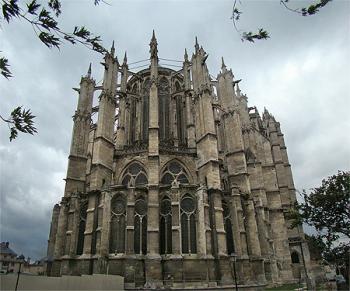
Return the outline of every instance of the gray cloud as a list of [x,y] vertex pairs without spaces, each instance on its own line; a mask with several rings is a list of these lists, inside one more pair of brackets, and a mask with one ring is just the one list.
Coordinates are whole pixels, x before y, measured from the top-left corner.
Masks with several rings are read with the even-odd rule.
[[[209,54],[208,63],[212,75],[216,76],[221,64],[221,56],[225,57],[226,65],[231,68],[238,79],[242,78],[241,88],[249,96],[249,105],[256,105],[261,112],[265,105],[280,122],[285,136],[297,189],[316,187],[324,177],[335,173],[339,169],[349,169],[350,130],[348,77],[350,73],[350,34],[348,22],[349,1],[333,1],[317,15],[310,17],[300,17],[286,10],[276,1],[242,1],[243,12],[239,27],[243,29],[254,29],[262,26],[270,31],[271,39],[254,44],[242,43],[229,18],[232,8],[232,1],[111,1],[111,6],[102,4],[95,8],[91,1],[63,1],[62,27],[69,32],[77,25],[85,25],[97,34],[101,35],[107,48],[115,39],[118,58],[122,58],[127,49],[129,62],[149,58],[148,46],[153,28],[158,38],[160,57],[182,60],[185,46],[191,54],[196,34],[200,43]],[[8,140],[8,130],[4,124],[0,124],[0,187],[1,195],[0,232],[1,240],[9,240],[16,251],[35,258],[45,255],[52,206],[62,197],[72,126],[72,119],[77,101],[77,94],[70,88],[78,86],[81,76],[86,73],[89,62],[93,62],[93,75],[99,82],[103,75],[100,55],[79,46],[64,45],[60,50],[49,50],[36,38],[30,26],[15,19],[11,24],[2,23],[0,48],[9,60],[15,77],[9,81],[0,77],[1,97],[0,114],[6,115],[17,105],[28,107],[37,115],[36,124],[39,131],[36,136],[21,135],[11,144]],[[298,5],[310,2],[295,1]]]

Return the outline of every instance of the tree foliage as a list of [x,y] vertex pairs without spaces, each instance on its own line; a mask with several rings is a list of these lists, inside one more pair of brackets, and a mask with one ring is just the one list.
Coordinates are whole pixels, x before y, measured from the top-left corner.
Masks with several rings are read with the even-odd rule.
[[[40,3],[36,0],[25,1],[11,0],[1,0],[2,18],[0,15],[0,21],[5,20],[8,24],[16,18],[28,22],[32,27],[38,38],[43,44],[49,48],[55,48],[59,49],[61,45],[65,42],[73,44],[81,44],[92,50],[102,54],[107,50],[102,46],[100,37],[93,34],[84,26],[79,27],[75,26],[72,32],[66,32],[61,29],[59,25],[58,19],[62,12],[61,0],[47,0],[46,5]],[[10,141],[16,138],[19,132],[33,134],[37,132],[34,126],[34,116],[30,110],[26,110],[20,106],[13,110],[7,119],[0,115],[0,119],[4,122],[8,124],[10,131]],[[0,74],[7,79],[13,77],[8,60],[5,56],[0,56]],[[94,0],[94,4],[98,5],[101,0]]]
[[[238,28],[237,23],[241,18],[243,12],[241,8],[243,1],[234,0],[231,18],[235,29],[240,36],[242,41],[254,42],[257,40],[267,39],[271,37],[268,32],[263,28],[258,28],[257,32],[247,31],[243,31]],[[298,1],[284,0],[279,0],[280,4],[285,8],[295,13],[299,14],[303,16],[310,16],[316,14],[322,8],[333,0],[319,0],[314,2],[308,6],[294,9],[289,6],[291,2],[296,2]]]
[[320,187],[312,189],[311,193],[307,194],[304,189],[302,196],[304,202],[295,205],[295,209],[290,212],[290,218],[293,220],[292,227],[306,223],[316,229],[319,237],[323,239],[329,244],[333,243],[341,237],[345,237],[350,240],[350,172],[338,171],[338,174],[333,175],[322,181],[322,185]]

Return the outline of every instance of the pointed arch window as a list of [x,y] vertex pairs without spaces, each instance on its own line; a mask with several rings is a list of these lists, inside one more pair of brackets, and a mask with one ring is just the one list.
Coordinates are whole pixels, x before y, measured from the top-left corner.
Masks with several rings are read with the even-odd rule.
[[122,181],[122,185],[128,187],[129,185],[134,186],[139,186],[148,184],[148,181],[146,172],[142,166],[138,163],[132,163],[125,171],[123,175]]
[[143,197],[138,199],[137,199],[135,203],[134,225],[134,250],[135,254],[146,254],[147,252],[147,204],[144,198]]
[[169,81],[164,77],[160,79],[159,86],[159,95],[158,93],[159,99],[159,135],[161,140],[168,140],[169,138],[169,112],[170,94]]
[[163,172],[163,174],[161,180],[161,184],[166,185],[170,185],[174,182],[176,182],[180,184],[189,184],[188,176],[186,171],[178,162],[174,161],[173,161],[168,164]]
[[224,199],[222,202],[224,221],[224,227],[226,234],[226,239],[227,253],[229,254],[233,254],[235,251],[233,237],[232,225],[231,214],[229,207],[226,201]]
[[299,256],[298,252],[294,251],[291,253],[291,259],[293,264],[299,264],[300,262]]
[[142,96],[143,94],[143,101],[142,116],[143,114],[142,123],[142,137],[143,141],[147,141],[148,139],[149,118],[149,101],[150,87],[151,85],[149,77],[148,79],[146,79],[143,85]]
[[171,201],[169,197],[166,196],[161,200],[160,205],[160,254],[171,254],[172,252],[172,214]]
[[77,255],[81,255],[83,254],[84,242],[85,235],[84,235],[86,224],[87,213],[88,203],[87,201],[82,201],[81,203],[79,215],[80,220],[79,223],[78,236],[77,249],[76,253]]
[[196,207],[195,199],[190,195],[186,193],[181,200],[180,205],[181,227],[181,239],[182,253],[186,254],[197,253],[196,230],[196,221],[195,217]]
[[126,226],[125,228],[126,220],[126,205],[125,201],[123,197],[119,195],[115,195],[111,202],[111,215],[110,230],[110,234],[109,253],[125,253],[125,236]]

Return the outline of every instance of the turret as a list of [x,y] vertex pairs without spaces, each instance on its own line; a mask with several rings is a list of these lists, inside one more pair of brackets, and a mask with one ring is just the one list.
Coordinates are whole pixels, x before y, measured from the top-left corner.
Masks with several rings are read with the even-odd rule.
[[85,189],[85,171],[79,169],[86,169],[87,159],[88,139],[89,137],[90,127],[92,106],[95,82],[91,77],[91,63],[87,73],[87,75],[81,78],[80,87],[78,90],[79,94],[77,109],[73,117],[74,122],[70,152],[67,173],[65,192],[65,196],[70,196],[74,192],[83,192]]
[[113,166],[114,138],[114,129],[116,106],[117,80],[118,72],[118,60],[114,56],[115,50],[113,42],[110,52],[106,53],[103,64],[105,68],[102,90],[100,97],[97,126],[94,144],[92,165],[90,187],[91,190],[95,189],[99,189],[104,186],[109,184],[112,178]]

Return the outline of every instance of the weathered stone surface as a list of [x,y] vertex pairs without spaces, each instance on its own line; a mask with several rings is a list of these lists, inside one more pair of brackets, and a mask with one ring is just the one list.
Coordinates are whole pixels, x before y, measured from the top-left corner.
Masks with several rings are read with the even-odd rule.
[[[105,74],[98,107],[92,107],[96,87],[90,73],[82,78],[78,106],[74,119],[72,143],[69,159],[65,192],[61,204],[54,207],[47,256],[54,258],[50,275],[109,274],[124,276],[126,286],[151,288],[192,286],[197,287],[233,286],[235,272],[239,286],[257,290],[263,285],[295,281],[306,272],[296,272],[289,256],[292,248],[309,267],[309,256],[302,229],[287,230],[289,223],[283,215],[295,198],[294,182],[280,125],[266,109],[261,117],[256,108],[247,106],[247,97],[242,94],[231,70],[227,70],[225,63],[215,82],[210,76],[206,64],[207,53],[197,43],[190,63],[186,51],[182,72],[158,66],[157,43],[154,35],[151,41],[151,66],[134,74],[129,71],[126,56],[121,67],[114,55],[114,47],[105,57]],[[98,112],[97,124],[90,124],[91,112]]]

